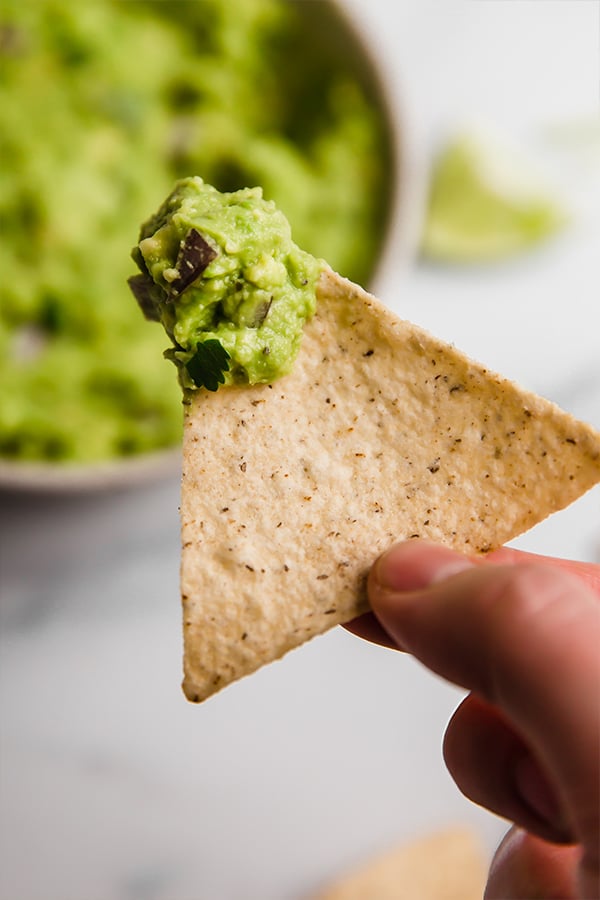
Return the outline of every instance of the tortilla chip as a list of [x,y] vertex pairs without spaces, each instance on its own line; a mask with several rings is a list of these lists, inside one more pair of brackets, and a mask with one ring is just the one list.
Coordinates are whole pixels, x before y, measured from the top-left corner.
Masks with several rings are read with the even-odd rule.
[[398,317],[362,289],[326,269],[320,281],[317,314],[306,327],[301,350],[291,373],[271,385],[228,387],[215,392],[197,391],[185,411],[182,494],[182,589],[184,616],[184,692],[196,702],[319,634],[366,611],[366,575],[375,558],[396,540],[419,536],[477,555],[498,547],[576,498],[600,480],[600,434],[550,403],[487,371],[453,348]]
[[487,868],[483,851],[475,835],[466,829],[455,828],[429,836],[392,850],[365,864],[314,896],[313,900],[481,900],[485,889]]

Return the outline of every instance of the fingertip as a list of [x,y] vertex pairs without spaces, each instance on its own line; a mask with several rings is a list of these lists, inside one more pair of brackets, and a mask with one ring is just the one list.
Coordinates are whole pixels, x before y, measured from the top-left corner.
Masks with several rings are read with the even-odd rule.
[[455,574],[473,566],[474,562],[470,558],[447,547],[423,540],[413,539],[396,544],[381,555],[375,563],[370,573],[369,588],[384,592],[401,593],[424,589]]
[[378,621],[397,646],[410,651],[411,643],[406,627],[409,612],[416,605],[421,607],[428,587],[474,566],[474,562],[467,557],[446,547],[416,539],[394,545],[377,560],[370,573],[367,586],[369,602]]
[[525,898],[529,900],[552,897],[573,900],[578,896],[577,887],[577,872],[581,856],[581,849],[575,846],[556,846],[517,828],[512,828],[507,834],[496,852],[491,866],[484,900],[503,900]]
[[369,642],[385,647],[396,649],[402,649],[385,630],[372,612],[368,612],[345,623],[342,626],[345,630]]

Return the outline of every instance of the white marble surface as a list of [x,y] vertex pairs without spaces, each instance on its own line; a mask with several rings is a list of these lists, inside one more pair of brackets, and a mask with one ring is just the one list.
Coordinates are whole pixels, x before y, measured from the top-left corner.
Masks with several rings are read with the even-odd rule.
[[[92,497],[50,498],[1,495],[0,798],[0,897],[19,900],[300,900],[339,869],[389,844],[448,823],[470,822],[490,851],[505,826],[458,794],[441,761],[443,728],[461,695],[407,658],[367,645],[338,628],[198,707],[187,705],[180,691],[180,644],[178,588],[177,481],[174,477],[152,487]],[[535,0],[424,0],[420,2],[348,0],[379,47],[397,88],[402,78],[422,147],[459,119],[484,118],[516,131],[581,115],[598,115],[598,3]],[[389,267],[380,279],[379,292],[397,311],[600,426],[600,288],[596,199],[565,236],[517,263],[475,273],[454,273],[416,266],[406,273]],[[600,497],[597,489],[517,542],[528,549],[586,559],[600,559]],[[571,187],[588,201],[599,183],[576,167],[568,173]]]

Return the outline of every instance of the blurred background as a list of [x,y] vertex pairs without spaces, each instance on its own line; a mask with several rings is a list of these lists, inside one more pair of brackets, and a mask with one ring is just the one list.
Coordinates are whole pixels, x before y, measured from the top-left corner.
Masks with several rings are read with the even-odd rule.
[[[195,708],[180,692],[178,409],[171,368],[159,358],[165,340],[142,322],[122,283],[133,270],[126,258],[140,221],[154,209],[175,176],[189,167],[227,189],[251,178],[287,210],[299,243],[373,289],[390,308],[600,428],[600,100],[599,5],[585,0],[394,0],[281,3],[262,0],[72,4],[7,4],[0,23],[3,241],[0,307],[0,719],[0,895],[15,900],[302,900],[351,866],[389,847],[448,825],[467,824],[491,854],[507,825],[462,798],[444,768],[440,750],[444,727],[462,695],[412,662],[336,629]],[[600,562],[600,496],[597,488],[514,543],[526,550]]]

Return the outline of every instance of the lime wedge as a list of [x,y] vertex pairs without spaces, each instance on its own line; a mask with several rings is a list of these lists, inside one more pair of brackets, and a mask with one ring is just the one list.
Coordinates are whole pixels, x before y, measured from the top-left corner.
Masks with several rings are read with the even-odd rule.
[[500,260],[521,253],[559,230],[567,222],[567,215],[547,185],[543,183],[529,161],[500,143],[472,136],[458,138],[445,148],[434,166],[422,245],[423,255],[435,261],[465,264]]

